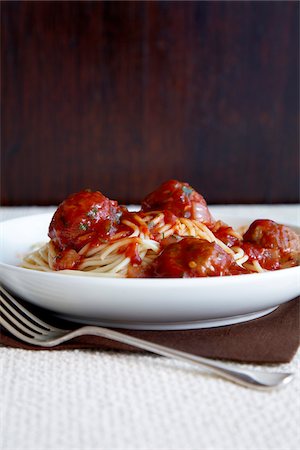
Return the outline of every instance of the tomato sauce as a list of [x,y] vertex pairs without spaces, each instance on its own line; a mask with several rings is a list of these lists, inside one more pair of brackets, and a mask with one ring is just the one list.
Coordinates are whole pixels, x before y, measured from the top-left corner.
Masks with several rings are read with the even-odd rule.
[[227,245],[228,247],[239,246],[241,242],[239,238],[232,233],[234,232],[233,228],[223,222],[219,221],[218,221],[211,227],[210,228],[211,230],[217,238]]
[[137,265],[141,264],[142,260],[139,254],[138,250],[138,246],[139,244],[137,240],[133,238],[133,242],[127,246],[125,253],[125,256],[130,258],[131,264],[133,265]]

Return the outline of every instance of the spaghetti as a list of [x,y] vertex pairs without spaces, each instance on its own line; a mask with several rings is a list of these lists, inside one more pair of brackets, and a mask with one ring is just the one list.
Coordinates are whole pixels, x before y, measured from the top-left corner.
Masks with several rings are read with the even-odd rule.
[[[70,197],[61,204],[54,215],[49,228],[50,241],[25,257],[22,267],[42,271],[60,271],[68,273],[75,270],[82,275],[105,277],[185,277],[233,275],[273,270],[298,264],[299,256],[299,238],[292,230],[268,220],[262,221],[256,227],[252,224],[244,236],[227,225],[212,218],[203,197],[186,184],[171,180],[145,198],[140,212],[129,212],[125,207],[121,207],[98,192],[83,191]],[[265,238],[263,247],[256,237],[264,234]],[[272,239],[276,241],[277,246],[272,245]]]

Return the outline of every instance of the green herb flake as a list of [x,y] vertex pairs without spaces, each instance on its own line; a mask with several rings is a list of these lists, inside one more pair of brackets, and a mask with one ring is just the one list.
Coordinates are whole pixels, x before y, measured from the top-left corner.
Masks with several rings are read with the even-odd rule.
[[183,186],[182,189],[185,194],[189,197],[192,193],[193,192],[193,188],[187,186]]
[[79,225],[79,229],[82,231],[87,231],[88,229],[88,224],[86,223],[81,222]]

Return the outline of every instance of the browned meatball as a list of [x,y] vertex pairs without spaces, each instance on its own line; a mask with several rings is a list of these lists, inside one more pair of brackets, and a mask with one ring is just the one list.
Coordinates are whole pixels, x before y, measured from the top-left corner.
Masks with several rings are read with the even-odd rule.
[[142,211],[159,210],[168,210],[178,217],[183,217],[197,220],[206,224],[211,224],[213,221],[204,198],[192,188],[189,184],[180,182],[176,180],[170,180],[163,183],[158,189],[146,196],[142,203]]
[[289,258],[296,262],[299,262],[300,252],[300,240],[298,235],[288,227],[277,223],[271,220],[255,220],[244,235],[244,241],[252,243],[261,248],[278,250],[281,258],[281,259],[285,259]]
[[78,250],[84,246],[87,242],[91,242],[95,237],[107,238],[116,231],[114,226],[118,220],[118,215],[119,209],[116,201],[111,201],[101,193],[97,191],[93,192],[86,190],[70,196],[60,204],[53,217],[49,229],[49,236],[54,244],[60,249],[71,248]]
[[211,243],[205,240],[192,237],[187,237],[176,243],[171,244],[165,248],[161,254],[157,257],[153,264],[151,271],[151,275],[155,277],[170,278],[195,277],[220,276],[242,273],[248,273],[236,264],[231,256],[215,243]]

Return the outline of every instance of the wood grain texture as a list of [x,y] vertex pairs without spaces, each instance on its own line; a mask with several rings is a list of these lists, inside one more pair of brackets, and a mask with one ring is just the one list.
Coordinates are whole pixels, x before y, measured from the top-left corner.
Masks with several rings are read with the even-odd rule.
[[1,2],[2,46],[2,160],[1,199],[3,205],[40,204],[56,204],[70,193],[87,187],[100,190],[107,195],[126,203],[136,202],[166,179],[175,178],[188,181],[212,203],[267,203],[296,202],[298,198],[299,168],[299,88],[299,2],[293,2],[67,2],[28,2]]

